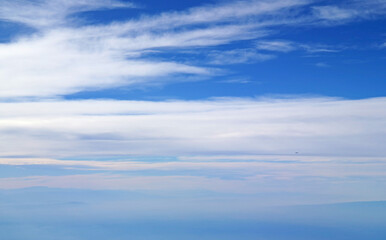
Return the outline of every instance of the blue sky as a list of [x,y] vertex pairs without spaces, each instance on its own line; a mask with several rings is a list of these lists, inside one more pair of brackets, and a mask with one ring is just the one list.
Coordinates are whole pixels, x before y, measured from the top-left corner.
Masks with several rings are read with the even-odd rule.
[[385,72],[386,52],[386,0],[366,0],[327,1],[319,0],[166,1],[72,0],[0,0],[0,229],[0,238],[9,240],[88,239],[260,239],[264,240],[299,239],[384,239],[386,163],[386,92]]

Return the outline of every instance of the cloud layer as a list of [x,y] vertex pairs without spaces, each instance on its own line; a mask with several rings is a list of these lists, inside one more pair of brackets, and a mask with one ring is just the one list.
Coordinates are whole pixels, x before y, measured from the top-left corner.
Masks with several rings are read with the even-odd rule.
[[291,154],[295,152],[316,155],[344,155],[348,156],[363,155],[381,156],[386,154],[382,144],[385,140],[385,114],[378,110],[386,108],[386,100],[382,98],[359,100],[343,100],[327,98],[308,98],[304,99],[222,99],[203,101],[169,101],[165,102],[100,100],[28,102],[0,103],[0,113],[3,117],[0,121],[1,156],[13,155],[54,156],[101,155],[105,154],[116,155],[124,154],[135,155],[169,155],[176,156],[193,154],[197,155],[216,154]]

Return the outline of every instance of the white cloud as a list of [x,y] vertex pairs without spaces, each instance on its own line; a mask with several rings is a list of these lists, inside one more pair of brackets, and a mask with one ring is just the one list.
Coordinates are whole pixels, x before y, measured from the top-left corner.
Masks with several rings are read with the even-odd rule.
[[219,83],[225,83],[234,84],[232,83],[239,84],[246,84],[254,82],[255,83],[261,83],[257,81],[253,81],[247,78],[242,78],[242,77],[240,78],[231,78],[219,81]]
[[328,53],[332,53],[340,51],[342,47],[340,47],[334,46],[334,47],[322,44],[315,44],[297,43],[292,41],[280,40],[265,40],[261,41],[256,42],[256,48],[260,50],[276,52],[283,52],[285,53],[298,50],[302,50],[305,51],[309,53],[322,53],[320,52]]
[[222,51],[214,51],[209,54],[210,62],[211,64],[220,65],[233,64],[248,63],[252,63],[258,61],[264,61],[269,60],[274,58],[275,56],[267,54],[260,53],[258,52],[254,49],[234,49],[236,50]]
[[328,64],[323,62],[322,62],[318,62],[320,63],[316,63],[315,66],[317,67],[326,68],[331,66],[329,65]]
[[276,41],[271,40],[269,41],[261,41],[257,42],[256,47],[257,49],[262,50],[271,51],[284,52],[288,52],[293,51],[297,49],[297,47],[293,42],[280,40],[274,40]]
[[[167,77],[171,79],[176,74],[213,75],[213,70],[202,67],[160,59],[152,59],[147,56],[148,51],[156,49],[162,52],[173,54],[175,48],[206,47],[229,43],[233,41],[257,38],[265,34],[261,26],[262,22],[248,22],[249,17],[257,18],[269,15],[279,15],[282,11],[307,3],[299,0],[273,1],[241,1],[220,5],[195,8],[182,12],[174,12],[140,18],[135,20],[130,19],[124,22],[93,26],[74,26],[68,19],[69,14],[74,12],[100,8],[121,7],[133,7],[130,3],[125,4],[117,1],[68,1],[57,0],[30,2],[18,1],[14,2],[8,1],[0,3],[0,17],[6,20],[23,23],[38,28],[38,33],[7,43],[0,44],[0,78],[7,83],[0,85],[0,98],[31,97],[49,97],[74,93],[86,90],[102,89],[122,86],[143,85],[156,81],[160,82]],[[239,56],[238,62],[269,57],[256,53],[251,55],[245,52]]]
[[89,49],[82,47],[87,44],[87,39],[81,39],[79,43],[67,31],[61,32],[56,31],[42,37],[38,36],[32,39],[24,39],[11,44],[4,44],[0,45],[0,79],[8,81],[0,86],[0,97],[47,96],[52,96],[86,90],[134,84],[134,83],[143,82],[148,78],[155,77],[160,77],[172,74],[184,73],[191,74],[209,74],[210,71],[205,69],[172,62],[156,62],[143,59],[125,59],[125,52],[118,50],[112,49],[111,45],[95,44]]
[[69,20],[65,19],[71,14],[78,12],[100,9],[113,8],[134,7],[133,3],[124,2],[113,0],[3,0],[0,4],[0,18],[7,21],[18,22],[37,28],[51,28],[55,26],[66,24]]
[[379,109],[385,108],[386,102],[384,98],[369,99],[352,101],[334,99],[312,98],[308,99],[276,100],[228,99],[208,101],[181,101],[159,102],[123,101],[69,101],[0,103],[0,113],[3,117],[0,121],[0,148],[1,156],[37,156],[55,157],[93,155],[166,155],[170,156],[214,154],[284,154],[299,152],[305,154],[355,156],[361,155],[382,156],[386,153],[381,144],[386,140],[384,115]]
[[[156,16],[150,17],[146,16],[137,21],[129,22],[123,25],[123,29],[131,28],[139,30],[176,28],[182,26],[210,23],[233,23],[237,21],[249,22],[250,17],[259,18],[263,18],[269,16],[274,16],[278,18],[286,18],[287,16],[286,11],[292,8],[306,5],[311,1],[305,0],[276,0],[272,1],[262,0],[245,0],[243,1],[235,1],[220,5],[209,5],[202,7],[197,7],[181,12],[169,12]],[[119,23],[114,29],[119,32],[122,26]],[[259,24],[264,25],[264,21]],[[268,22],[272,24],[271,20],[266,22]],[[137,28],[137,26],[141,26],[141,28]]]
[[322,19],[331,20],[335,21],[336,20],[343,20],[350,19],[357,16],[358,12],[354,10],[350,9],[344,9],[334,6],[321,6],[317,7],[314,7],[314,12],[316,16]]
[[[220,72],[203,66],[205,61],[193,66],[190,60],[175,62],[158,57],[153,59],[148,53],[155,50],[161,53],[177,54],[175,49],[207,47],[227,44],[235,41],[257,39],[261,37],[267,37],[271,34],[270,30],[276,26],[296,26],[300,24],[319,24],[322,19],[327,20],[350,19],[349,10],[336,6],[324,6],[314,7],[314,16],[299,16],[296,12],[291,10],[310,7],[310,1],[297,0],[253,1],[238,1],[193,8],[185,11],[164,13],[152,16],[143,16],[139,18],[104,25],[84,26],[74,24],[70,19],[73,13],[104,8],[135,7],[132,3],[116,1],[93,1],[89,0],[75,1],[53,0],[27,1],[19,0],[13,1],[8,0],[0,2],[0,19],[21,23],[37,28],[37,33],[10,42],[0,44],[0,79],[7,82],[0,85],[0,98],[35,97],[51,97],[89,90],[148,84],[173,81],[173,76],[177,74],[211,75]],[[266,60],[274,56],[251,51],[247,48],[229,50],[216,53],[212,60],[213,64],[229,64]],[[281,40],[258,41],[257,49],[271,51],[288,52],[298,49],[303,49],[309,52],[334,51],[328,48],[317,48]],[[374,10],[377,6],[374,1],[363,8]],[[359,3],[353,2],[348,9],[358,9]]]
[[335,53],[341,51],[345,48],[343,47],[331,46],[320,44],[311,44],[313,45],[307,44],[299,44],[298,46],[299,48],[304,50],[309,53]]
[[321,19],[322,23],[329,24],[337,24],[344,23],[350,21],[362,19],[370,19],[376,17],[382,17],[386,12],[386,2],[382,0],[369,0],[365,1],[359,0],[349,0],[336,5],[329,5],[319,6],[313,7],[313,12],[315,17]]

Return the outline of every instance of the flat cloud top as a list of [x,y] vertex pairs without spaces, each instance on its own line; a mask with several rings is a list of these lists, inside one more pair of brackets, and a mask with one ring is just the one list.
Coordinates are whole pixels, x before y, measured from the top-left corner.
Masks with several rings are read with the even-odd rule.
[[0,120],[1,155],[6,156],[16,155],[21,156],[29,155],[50,157],[85,155],[126,155],[171,155],[242,154],[288,154],[296,152],[315,155],[384,156],[385,150],[381,146],[385,139],[385,113],[378,111],[386,107],[386,98],[378,98],[359,100],[344,100],[328,98],[285,99],[287,100],[269,99],[264,100],[252,99],[222,99],[203,101],[170,101],[164,102],[96,100],[26,102],[0,103],[0,114],[4,116]]

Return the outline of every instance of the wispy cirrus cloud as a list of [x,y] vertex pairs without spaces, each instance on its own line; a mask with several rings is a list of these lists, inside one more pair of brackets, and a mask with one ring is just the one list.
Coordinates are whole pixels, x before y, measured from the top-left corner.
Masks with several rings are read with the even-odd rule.
[[[6,84],[1,85],[0,94],[1,98],[30,97],[49,97],[69,94],[80,91],[110,88],[114,87],[146,84],[178,74],[211,75],[214,71],[205,67],[162,59],[155,60],[147,57],[146,53],[152,49],[173,54],[170,49],[215,46],[239,40],[253,39],[263,35],[265,30],[260,25],[264,17],[277,15],[291,8],[306,4],[306,1],[292,0],[267,2],[263,1],[242,1],[214,6],[194,8],[187,11],[166,13],[150,17],[145,16],[139,19],[130,19],[123,22],[94,26],[79,26],[72,24],[68,17],[71,13],[100,8],[132,7],[132,3],[123,3],[116,1],[91,1],[40,1],[25,3],[21,1],[12,2],[8,1],[0,3],[0,18],[7,20],[26,24],[36,28],[38,32],[31,36],[26,36],[13,42],[0,44],[0,78],[11,80]],[[261,58],[257,54],[246,58]],[[257,22],[248,21],[253,17]]]
[[278,40],[271,40],[269,41],[258,41],[256,45],[257,49],[269,51],[284,52],[288,52],[293,51],[297,49],[297,47],[294,43],[290,41]]
[[340,8],[336,6],[319,6],[313,8],[315,15],[320,18],[324,20],[335,21],[347,20],[358,16],[359,12],[353,9],[348,9]]
[[0,78],[11,80],[6,84],[1,84],[0,91],[0,97],[21,97],[50,96],[61,95],[85,90],[105,88],[123,85],[128,85],[146,81],[146,78],[159,77],[180,73],[191,74],[209,74],[211,70],[168,61],[154,61],[135,58],[127,59],[125,50],[109,44],[105,47],[103,43],[92,45],[88,48],[88,44],[93,44],[85,38],[78,39],[68,32],[64,31],[56,31],[42,37],[29,38],[13,43],[0,45],[0,62],[2,66],[0,70]]
[[79,12],[102,9],[121,8],[131,8],[136,6],[132,3],[116,0],[61,0],[5,0],[0,3],[0,19],[7,21],[22,23],[34,28],[41,29],[49,29],[63,25],[68,25],[71,20],[67,18],[72,14]]
[[255,45],[258,50],[273,52],[281,52],[286,53],[299,50],[304,51],[311,54],[316,53],[332,53],[341,51],[344,47],[336,46],[331,46],[323,44],[315,44],[298,43],[293,41],[283,40],[260,40],[262,41],[257,41]]
[[268,54],[260,53],[254,49],[250,48],[248,49],[238,49],[226,51],[214,51],[209,54],[210,64],[220,65],[235,64],[246,63],[250,63],[269,60],[275,58],[275,56],[270,54]]
[[[220,73],[215,69],[207,68],[207,62],[220,65],[267,60],[274,56],[268,54],[264,54],[250,48],[208,51],[213,55],[201,58],[209,60],[194,63],[188,59],[175,62],[161,57],[153,58],[147,53],[155,50],[159,53],[178,54],[177,49],[205,48],[228,44],[237,41],[258,39],[262,37],[268,38],[276,26],[301,26],[307,24],[318,24],[332,17],[352,19],[349,15],[332,13],[339,6],[311,6],[315,10],[311,15],[303,16],[297,15],[297,10],[309,8],[311,2],[302,0],[268,1],[238,1],[192,8],[184,11],[167,12],[151,16],[144,16],[119,22],[88,26],[89,25],[76,24],[71,20],[74,13],[98,9],[135,7],[134,3],[117,1],[65,1],[61,0],[49,1],[6,1],[0,2],[0,19],[27,25],[36,29],[36,33],[0,45],[0,78],[10,80],[0,86],[0,98],[39,97],[52,97],[90,90],[95,90],[125,86],[142,86],[156,82],[172,82],[175,75],[192,75],[209,76]],[[302,44],[281,40],[266,40],[258,42],[256,49],[281,52],[288,52],[300,49],[310,52],[332,51],[335,49]],[[373,2],[365,4],[366,14],[377,13],[383,9],[382,3]],[[355,1],[345,7],[359,10],[360,3]]]
[[363,19],[369,19],[381,16],[386,12],[386,5],[385,1],[381,0],[371,0],[367,1],[353,0],[348,1],[344,1],[335,5],[322,5],[313,7],[313,12],[315,17],[320,19],[325,24],[334,24],[345,23],[351,21]]

